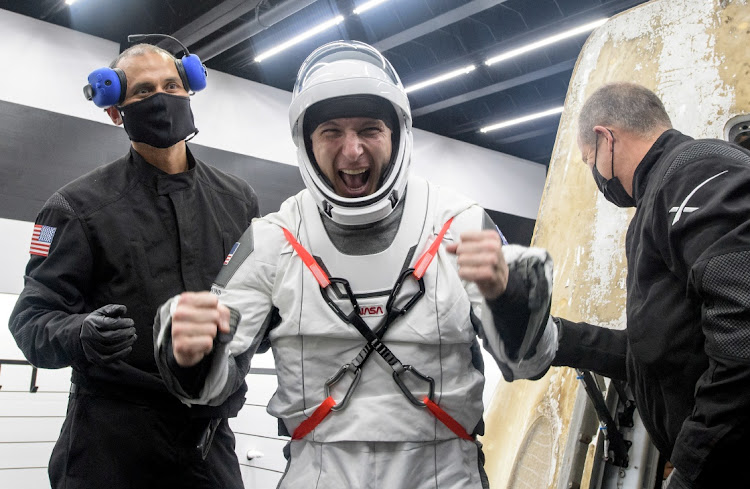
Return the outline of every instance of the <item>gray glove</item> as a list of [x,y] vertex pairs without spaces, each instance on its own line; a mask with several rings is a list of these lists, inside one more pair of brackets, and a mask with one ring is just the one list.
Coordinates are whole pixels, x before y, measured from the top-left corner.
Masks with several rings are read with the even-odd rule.
[[80,335],[81,342],[86,358],[91,362],[98,365],[105,365],[124,358],[132,352],[132,346],[137,338],[133,319],[121,317],[128,311],[124,305],[114,304],[108,304],[96,310],[88,315],[83,322]]
[[520,279],[528,298],[527,304],[529,315],[526,331],[518,351],[518,359],[527,359],[535,353],[537,345],[548,323],[551,305],[553,267],[552,260],[547,251],[541,248],[525,247],[514,245],[508,245],[503,248],[510,275],[514,275]]

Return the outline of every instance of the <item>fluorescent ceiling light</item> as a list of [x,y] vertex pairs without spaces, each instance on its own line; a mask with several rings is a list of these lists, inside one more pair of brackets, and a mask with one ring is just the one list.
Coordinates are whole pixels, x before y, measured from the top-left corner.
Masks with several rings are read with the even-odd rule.
[[76,0],[66,0],[65,2],[67,5],[71,5],[75,3]]
[[286,49],[303,41],[340,23],[345,19],[340,15],[323,23],[322,23],[298,35],[293,38],[270,49],[262,53],[255,58],[255,62],[260,62]]
[[358,15],[379,5],[389,0],[370,0],[355,8],[353,11],[354,14]]
[[447,73],[427,80],[410,86],[405,88],[405,91],[408,93],[425,87],[445,81],[473,71],[476,69],[476,65],[470,65]]
[[552,36],[507,52],[490,58],[484,62],[488,66],[497,63],[548,45],[592,30],[604,24],[608,19],[604,18]]
[[547,116],[561,113],[563,110],[563,106],[558,107],[541,112],[502,122],[481,128],[480,132],[484,133],[518,124]]

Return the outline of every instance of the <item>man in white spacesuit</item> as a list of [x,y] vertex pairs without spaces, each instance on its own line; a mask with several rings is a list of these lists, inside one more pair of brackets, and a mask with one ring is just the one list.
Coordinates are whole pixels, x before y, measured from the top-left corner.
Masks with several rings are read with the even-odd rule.
[[555,353],[557,330],[549,318],[552,263],[545,251],[504,244],[502,236],[482,208],[472,201],[408,174],[412,146],[411,115],[407,96],[392,66],[374,49],[363,43],[342,41],[320,47],[308,57],[299,71],[288,116],[306,189],[286,201],[278,212],[254,221],[227,258],[210,293],[184,293],[161,307],[155,325],[157,364],[171,391],[187,404],[218,404],[242,384],[256,350],[272,347],[279,385],[267,411],[281,420],[280,427],[293,437],[288,447],[289,462],[279,488],[405,488],[476,489],[488,487],[478,435],[482,433],[483,364],[476,337],[480,337],[508,380],[542,375]]

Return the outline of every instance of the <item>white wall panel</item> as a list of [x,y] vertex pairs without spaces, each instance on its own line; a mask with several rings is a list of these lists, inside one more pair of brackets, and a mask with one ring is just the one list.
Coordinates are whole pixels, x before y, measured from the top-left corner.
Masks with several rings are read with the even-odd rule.
[[[23,280],[25,269],[29,256],[29,249],[34,223],[0,218],[0,258],[0,294],[19,294],[23,287]],[[11,310],[5,316],[3,313],[8,305],[5,299],[0,297],[0,316],[7,318]],[[4,358],[3,349],[4,336],[0,336],[0,358]],[[15,299],[10,305],[10,309],[12,309]]]
[[31,385],[31,379],[33,370],[31,366],[23,365],[13,365],[3,364],[0,370],[0,386],[2,386],[2,392],[29,392]]
[[15,468],[46,467],[52,450],[54,446],[54,442],[46,442],[42,443],[0,443],[0,471]]
[[28,417],[58,417],[64,415],[66,411],[68,399],[68,393],[47,393],[9,392],[4,389],[0,393],[0,418],[25,416]]
[[[246,381],[248,385],[248,391],[245,403],[248,405],[253,405],[266,406],[268,402],[277,389],[278,384],[276,375],[251,374],[246,377]],[[255,367],[255,361],[253,361],[253,367]]]
[[[283,472],[286,466],[287,462],[283,455],[283,447],[287,444],[288,440],[284,439],[264,438],[265,437],[237,434],[236,451],[240,464],[250,467]],[[258,452],[263,455],[248,461],[247,455],[249,451]]]
[[256,435],[271,438],[278,438],[278,422],[276,418],[267,413],[265,405],[261,406],[246,404],[235,419],[230,420],[230,425],[235,433],[240,433]]
[[546,174],[546,167],[526,160],[416,129],[414,133],[414,149],[412,162],[414,173],[437,184],[453,189],[476,200],[479,204],[486,208],[531,219],[536,219]]
[[0,418],[0,442],[6,443],[11,442],[25,443],[30,442],[54,442],[58,437],[62,425],[65,412],[62,411],[59,416],[51,417],[24,417]]
[[[42,489],[50,487],[46,466],[30,469],[0,470],[0,487],[4,489]],[[276,487],[274,486],[254,486],[259,488],[262,487]],[[253,486],[245,486],[248,487],[255,487]]]
[[274,471],[270,471],[246,466],[241,466],[241,471],[244,487],[248,489],[273,489],[277,486],[282,474]]
[[[55,370],[38,369],[36,383],[38,391],[34,393],[29,392],[32,370],[32,366],[16,365],[3,365],[0,369],[0,442],[0,489],[40,489],[49,488],[47,465],[53,446],[59,435],[66,411],[70,378],[70,368]],[[0,345],[0,359],[23,360],[23,356],[7,328],[8,318],[17,298],[16,294],[0,294]],[[0,235],[4,235],[6,242],[14,240],[15,236],[9,236],[8,229],[15,229],[17,221],[0,220]],[[0,262],[0,269],[8,269],[4,266],[9,256],[4,253]],[[30,236],[30,231],[22,233]],[[25,248],[23,254],[28,256]]]
[[118,54],[119,44],[0,9],[0,32],[4,33],[0,47],[0,58],[7,62],[4,76],[0,77],[0,98],[7,101],[51,111],[103,122],[109,121],[108,116],[100,109],[85,100],[82,89],[86,82],[87,75],[94,69],[107,64]]
[[71,382],[71,377],[72,369],[68,367],[69,368],[57,369],[38,369],[37,374],[37,379],[38,393],[43,393],[45,392],[68,394]]
[[[109,63],[118,53],[119,45],[111,42],[0,9],[0,28],[4,41],[0,45],[0,55],[6,66],[14,66],[7,76],[0,77],[0,99],[110,124],[109,119],[103,111],[84,99],[82,89],[90,72]],[[287,111],[291,93],[215,71],[210,71],[206,90],[195,95],[192,104],[200,133],[195,139],[195,143],[296,166],[296,150],[290,136]],[[536,217],[546,174],[544,166],[415,129],[414,172],[426,178],[456,188],[490,209],[529,218]]]
[[[0,370],[0,393],[13,392],[28,393],[31,387],[31,383],[33,371],[33,367],[29,365],[13,365],[3,364]],[[36,394],[42,394],[46,393],[57,394],[63,394],[67,396],[70,386],[71,368],[58,369],[60,370],[37,369],[35,385],[38,388]]]

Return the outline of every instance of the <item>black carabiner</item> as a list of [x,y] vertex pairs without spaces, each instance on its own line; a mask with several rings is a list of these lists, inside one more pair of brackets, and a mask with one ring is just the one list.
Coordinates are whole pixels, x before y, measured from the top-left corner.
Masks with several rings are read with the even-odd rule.
[[414,271],[414,268],[408,268],[401,273],[386,303],[386,310],[390,315],[393,311],[395,317],[402,315],[409,311],[413,305],[421,299],[425,292],[425,287],[423,278],[414,278],[417,282],[419,289],[407,302],[403,307],[397,308],[394,304],[401,289],[409,275],[413,275]]
[[[325,287],[320,286],[321,293],[325,301],[332,310],[345,322],[349,323],[351,314],[358,314],[359,308],[356,298],[347,280],[342,278],[330,277],[329,280],[329,285]],[[335,302],[333,297],[329,296],[327,289],[333,294],[340,296],[344,295],[348,300],[352,308],[352,312],[348,314],[341,309]],[[344,290],[344,294],[341,294],[337,287],[342,286]]]
[[404,373],[410,372],[419,379],[429,384],[429,392],[428,397],[430,401],[434,400],[434,396],[435,382],[433,378],[420,373],[417,369],[410,365],[403,365],[403,369],[399,371],[394,369],[393,374],[393,378],[403,393],[412,404],[418,407],[426,407],[426,403],[417,399],[408,388],[403,381],[401,377]]
[[[342,379],[346,372],[352,372],[354,377],[343,399],[330,409],[334,411],[342,410],[348,403],[360,379],[363,366],[374,350],[392,367],[394,380],[410,402],[417,407],[426,407],[425,403],[417,399],[408,389],[401,377],[405,373],[410,372],[420,380],[429,384],[429,400],[434,398],[435,381],[431,377],[421,374],[418,370],[410,365],[403,365],[381,340],[390,325],[395,319],[409,311],[425,294],[424,280],[413,275],[414,269],[410,268],[402,271],[390,294],[386,304],[386,314],[374,332],[359,314],[359,306],[348,281],[342,278],[329,277],[329,285],[320,287],[323,298],[331,309],[345,322],[355,327],[367,342],[354,360],[340,368],[325,384],[326,397],[330,397],[331,388]],[[402,307],[396,307],[396,301],[408,276],[414,276],[417,283],[418,288]],[[352,310],[348,314],[340,308],[331,294],[335,295],[337,299],[347,298]]]
[[354,377],[346,393],[341,401],[336,403],[331,409],[331,411],[338,411],[344,409],[349,401],[354,391],[360,380],[362,371],[362,369],[351,364],[346,364],[341,367],[336,374],[335,374],[326,381],[324,386],[326,398],[331,396],[330,395],[331,388],[340,381],[347,372],[353,372]]

